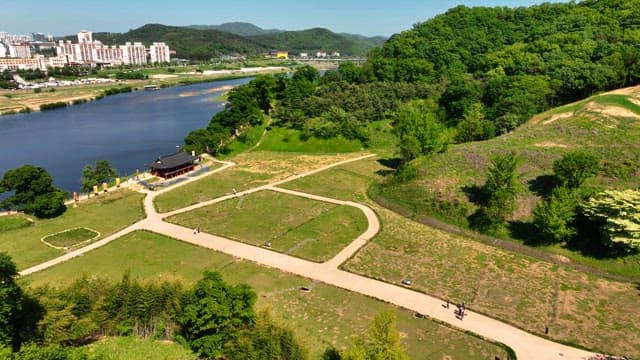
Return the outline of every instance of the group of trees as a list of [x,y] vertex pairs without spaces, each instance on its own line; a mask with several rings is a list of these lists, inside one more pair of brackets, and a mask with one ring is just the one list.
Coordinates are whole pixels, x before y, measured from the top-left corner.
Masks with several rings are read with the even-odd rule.
[[[83,278],[64,288],[45,287],[24,291],[16,281],[17,269],[8,254],[0,252],[0,357],[15,360],[48,358],[55,359],[88,359],[87,352],[78,346],[89,343],[103,336],[133,336],[180,342],[204,358],[217,359],[273,359],[302,360],[308,358],[308,351],[299,341],[292,330],[276,321],[267,311],[255,312],[256,295],[248,285],[230,285],[224,282],[220,274],[207,271],[193,287],[186,287],[180,282],[163,281],[159,282],[137,280],[126,274],[117,284],[101,278]],[[366,334],[355,339],[353,346],[342,355],[336,352],[332,358],[360,360],[387,359],[407,359],[395,324],[395,312],[383,312],[376,317]]]
[[81,182],[81,190],[87,193],[91,193],[94,186],[98,186],[103,183],[114,179],[118,177],[118,173],[112,166],[109,161],[105,160],[97,160],[94,167],[90,165],[86,165],[82,171]]
[[593,252],[598,255],[614,255],[640,249],[640,191],[634,190],[613,191],[615,190],[597,191],[583,188],[584,182],[589,178],[597,175],[600,169],[600,160],[597,155],[580,150],[576,150],[567,153],[553,164],[554,175],[556,186],[552,189],[551,194],[533,211],[533,223],[538,232],[537,237],[538,241],[546,244],[563,243]]
[[15,169],[7,170],[0,181],[0,194],[4,193],[8,193],[7,197],[0,201],[0,208],[21,211],[42,218],[47,218],[59,216],[67,209],[64,203],[66,197],[64,192],[53,185],[52,179],[45,169],[31,165],[25,165]]
[[413,29],[395,35],[383,46],[372,51],[358,78],[359,82],[368,83],[377,81],[419,83],[440,85],[438,119],[459,131],[454,140],[458,142],[482,140],[510,131],[542,110],[586,97],[596,92],[637,84],[640,80],[640,31],[637,27],[640,18],[635,10],[640,4],[637,0],[618,1],[586,1],[513,8],[499,7],[495,8],[459,6],[426,22],[415,25]]
[[[572,150],[554,162],[552,181],[554,186],[539,205],[534,209],[531,223],[535,232],[528,234],[532,243],[541,244],[563,243],[594,255],[603,256],[617,255],[640,250],[640,191],[636,190],[615,191],[611,190],[601,191],[583,187],[586,180],[598,174],[600,167],[600,160],[597,155],[581,150]],[[485,185],[479,189],[480,209],[470,218],[472,227],[485,233],[501,235],[505,232],[507,223],[514,210],[521,185],[518,175],[519,160],[515,153],[507,153],[494,156],[491,160]]]
[[251,126],[261,125],[264,121],[265,117],[271,111],[273,98],[273,90],[277,83],[276,77],[267,75],[259,75],[248,84],[236,87],[229,92],[227,103],[223,110],[214,115],[206,128],[194,130],[185,137],[185,146],[187,150],[205,151],[215,154],[223,150],[228,143],[235,137],[241,134]]
[[208,272],[191,288],[185,288],[180,282],[150,282],[135,280],[126,274],[118,284],[97,278],[79,280],[65,288],[42,287],[25,293],[16,282],[17,271],[14,263],[6,253],[0,253],[0,354],[14,352],[13,359],[38,358],[49,352],[61,354],[55,359],[82,358],[83,352],[72,348],[92,341],[102,336],[134,336],[159,339],[175,339],[205,358],[246,359],[306,359],[307,350],[299,343],[290,329],[279,324],[266,313],[256,314],[254,308],[256,294],[246,285],[233,286],[225,283],[218,273]]

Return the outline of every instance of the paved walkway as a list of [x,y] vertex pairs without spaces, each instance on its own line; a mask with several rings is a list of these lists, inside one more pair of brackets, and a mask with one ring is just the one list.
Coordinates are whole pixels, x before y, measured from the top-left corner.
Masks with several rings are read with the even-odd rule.
[[[102,240],[39,265],[20,272],[21,275],[26,275],[55,265],[104,245],[126,234],[136,230],[147,230],[170,236],[189,243],[221,252],[243,259],[369,296],[425,315],[460,328],[509,345],[521,360],[588,359],[595,354],[553,342],[529,333],[495,319],[467,310],[464,320],[457,319],[453,313],[455,306],[445,308],[442,300],[417,292],[405,287],[387,283],[338,269],[338,266],[352,256],[380,230],[380,223],[373,210],[361,204],[334,199],[276,187],[278,185],[340,165],[370,157],[375,155],[367,155],[326,166],[300,175],[296,175],[280,181],[197,204],[168,213],[158,214],[153,205],[153,200],[156,196],[203,177],[235,165],[230,162],[223,162],[223,167],[194,178],[182,182],[173,187],[154,192],[146,191],[147,195],[144,201],[147,218]],[[369,222],[368,229],[333,258],[324,263],[316,263],[266,249],[230,240],[219,236],[203,233],[194,234],[193,230],[177,225],[164,222],[163,218],[220,202],[238,196],[246,195],[258,191],[275,191],[325,202],[356,207],[363,211]]]

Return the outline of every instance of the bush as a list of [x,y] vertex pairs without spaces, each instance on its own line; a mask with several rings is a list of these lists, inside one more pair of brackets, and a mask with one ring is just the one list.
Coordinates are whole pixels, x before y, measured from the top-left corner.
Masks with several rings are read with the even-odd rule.
[[67,106],[68,104],[65,102],[55,102],[53,103],[41,104],[40,106],[40,110],[42,111],[55,110],[53,109],[63,108]]

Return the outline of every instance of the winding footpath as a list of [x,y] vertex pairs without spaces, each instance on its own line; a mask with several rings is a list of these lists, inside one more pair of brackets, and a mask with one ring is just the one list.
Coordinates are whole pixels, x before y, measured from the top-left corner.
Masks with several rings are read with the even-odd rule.
[[[167,213],[158,214],[152,202],[158,195],[236,165],[231,162],[222,162],[222,167],[198,176],[190,178],[169,188],[158,191],[145,191],[144,207],[147,215],[145,219],[101,240],[82,248],[20,272],[24,276],[50,267],[102,246],[128,233],[138,230],[148,230],[243,259],[365,295],[423,314],[461,329],[473,332],[489,339],[509,345],[521,360],[588,359],[596,354],[590,352],[559,344],[524,331],[495,319],[467,310],[463,321],[455,317],[453,307],[445,308],[442,300],[410,289],[341,270],[337,267],[352,256],[380,231],[380,223],[374,211],[367,206],[349,201],[344,201],[281,188],[276,186],[338,166],[374,156],[373,154],[342,161],[302,174],[297,175],[272,183],[200,203]],[[364,213],[368,221],[368,229],[331,259],[323,263],[316,263],[263,248],[227,239],[219,236],[203,233],[194,234],[193,230],[163,221],[167,217],[237,197],[247,195],[259,191],[274,191],[324,202],[355,207]]]

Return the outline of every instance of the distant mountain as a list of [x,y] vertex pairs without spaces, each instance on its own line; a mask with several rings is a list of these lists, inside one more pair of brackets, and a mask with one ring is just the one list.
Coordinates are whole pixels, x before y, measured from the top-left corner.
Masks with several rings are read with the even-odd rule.
[[327,29],[321,28],[313,28],[313,29],[298,31],[290,31],[260,35],[248,36],[248,38],[266,47],[276,49],[287,50],[292,53],[321,51],[328,52],[339,51],[341,55],[354,56],[363,56],[372,48],[383,43],[384,40],[377,38],[368,38],[357,35],[336,34]]
[[[132,42],[137,41],[148,45],[154,42],[166,42],[171,49],[176,51],[175,57],[197,60],[206,60],[225,54],[255,55],[267,52],[272,49],[287,50],[292,53],[323,51],[328,52],[338,51],[344,56],[364,56],[371,49],[384,43],[386,39],[382,37],[376,37],[370,38],[359,35],[345,34],[337,34],[323,28],[317,28],[299,31],[266,30],[249,23],[228,23],[220,25],[196,25],[188,27],[180,27],[157,24],[148,24],[125,33],[93,32],[93,38],[107,45],[121,45],[128,41]],[[249,35],[241,36],[231,31],[250,33],[261,33],[258,35]],[[76,41],[76,36],[67,36],[63,39]],[[223,31],[217,29],[228,29]]]
[[[128,41],[138,41],[148,45],[153,42],[166,42],[171,49],[176,51],[176,57],[198,60],[205,60],[225,54],[232,54],[255,55],[268,51],[269,47],[265,46],[245,37],[213,29],[200,30],[184,27],[167,26],[159,24],[148,24],[125,33],[94,33],[94,38],[108,45],[123,44]],[[66,37],[72,39],[76,37]]]
[[249,36],[270,34],[274,33],[283,32],[286,30],[270,29],[263,29],[253,24],[244,22],[229,22],[218,25],[194,25],[188,26],[191,28],[201,30],[213,29],[230,33],[242,36]]

